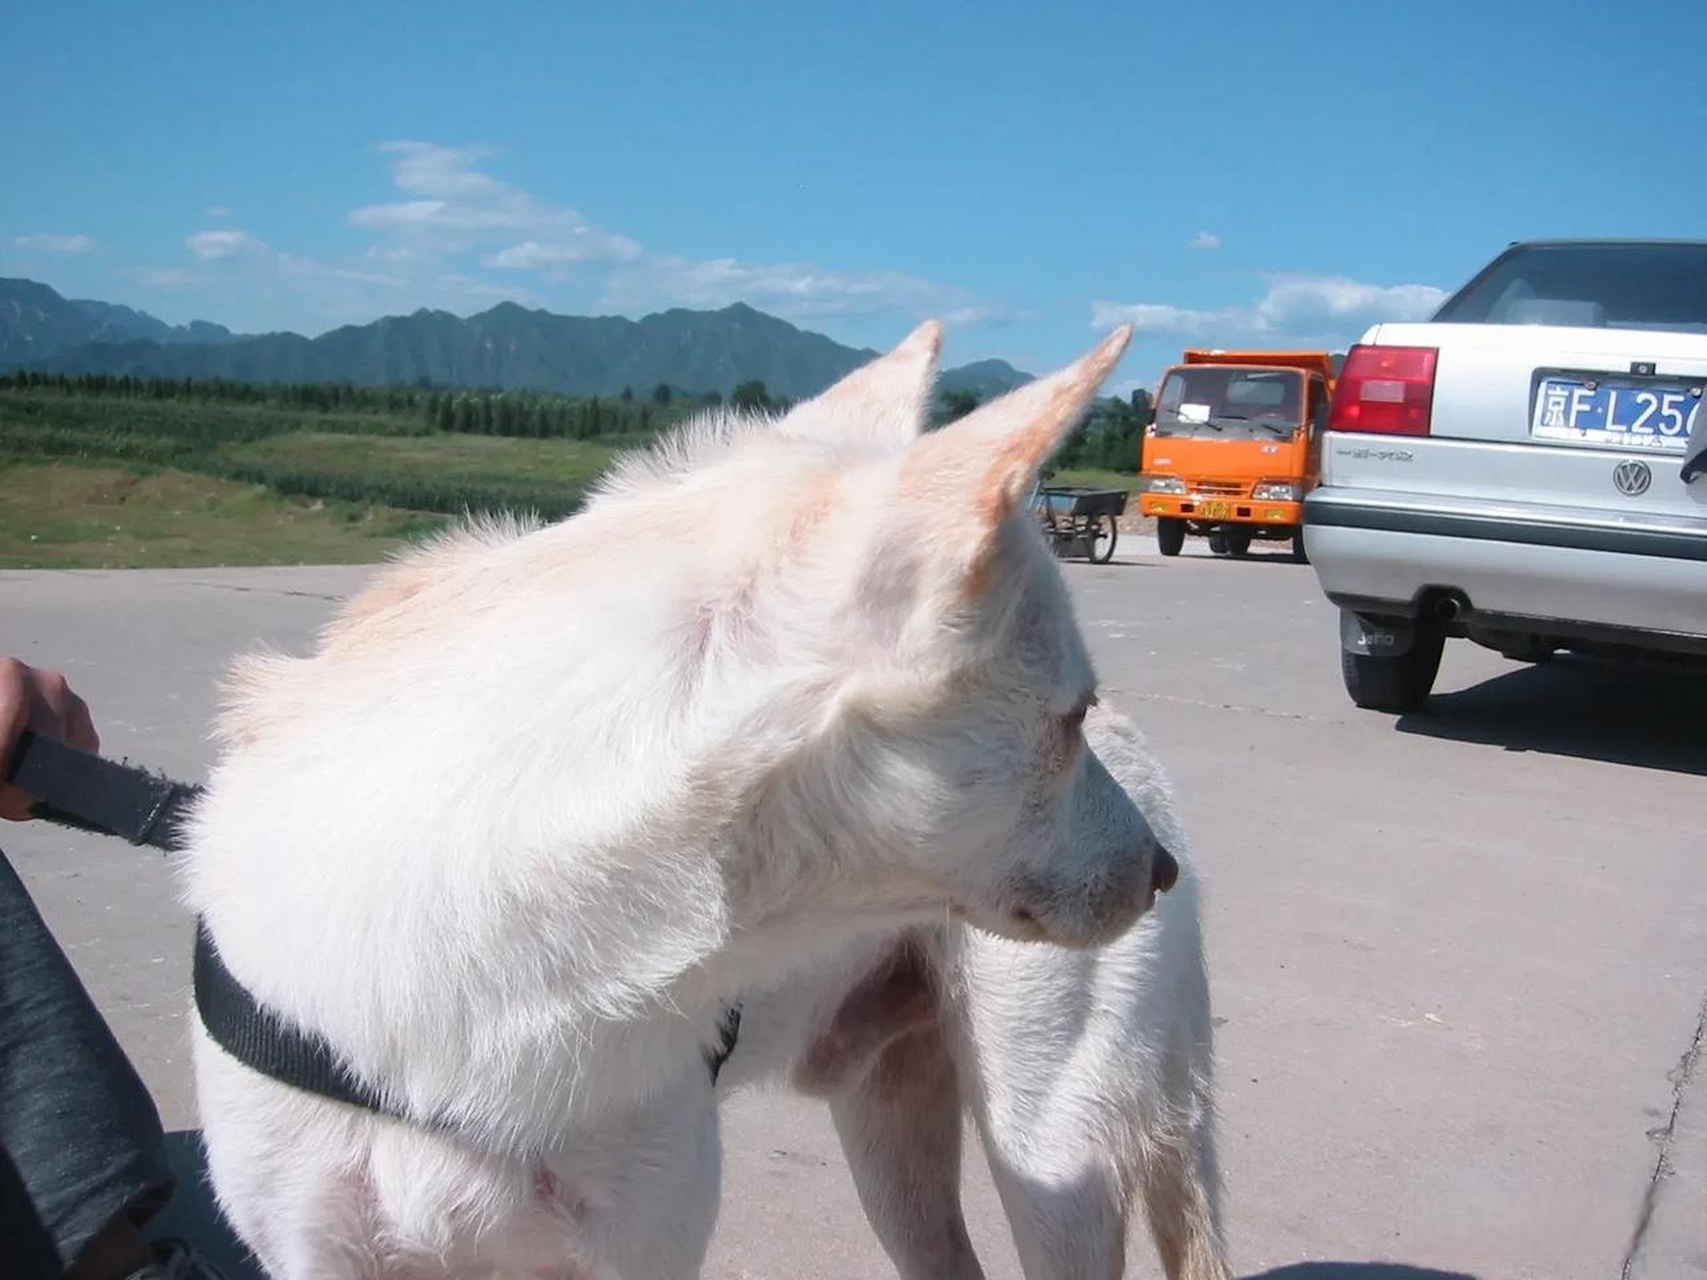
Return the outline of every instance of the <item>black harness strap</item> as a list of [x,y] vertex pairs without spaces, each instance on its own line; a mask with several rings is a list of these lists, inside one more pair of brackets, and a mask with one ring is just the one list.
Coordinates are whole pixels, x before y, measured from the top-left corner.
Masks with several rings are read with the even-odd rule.
[[[203,790],[121,762],[116,762],[26,731],[20,739],[7,780],[36,799],[31,812],[44,820],[83,831],[120,837],[134,844],[172,852],[182,847],[186,817]],[[282,1083],[376,1113],[419,1124],[434,1124],[407,1114],[355,1077],[325,1039],[288,1022],[274,1011],[263,1008],[223,963],[202,922],[198,919],[193,960],[194,997],[200,1019],[211,1038],[238,1061]],[[742,1011],[737,1003],[729,1007],[720,1023],[718,1045],[706,1051],[706,1061],[713,1083],[734,1050]]]
[[210,1037],[234,1058],[257,1071],[290,1086],[397,1119],[423,1123],[363,1084],[339,1061],[327,1040],[292,1025],[272,1010],[264,1009],[223,964],[204,926],[198,920],[193,959],[194,1000],[201,1020]]
[[[82,751],[54,740],[27,733],[21,739],[9,781],[36,799],[31,811],[40,818],[75,829],[122,837],[131,843],[173,852],[182,847],[188,811],[203,789]],[[240,1062],[281,1082],[335,1100],[401,1119],[409,1118],[351,1075],[325,1039],[296,1027],[258,1003],[225,966],[201,921],[197,921],[193,961],[194,997],[199,1016],[210,1037]]]

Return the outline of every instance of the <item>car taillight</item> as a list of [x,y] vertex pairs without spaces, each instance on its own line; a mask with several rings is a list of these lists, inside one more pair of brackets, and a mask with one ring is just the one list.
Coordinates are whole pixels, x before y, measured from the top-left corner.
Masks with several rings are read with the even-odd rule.
[[1328,430],[1421,436],[1429,434],[1437,354],[1436,348],[1371,346],[1358,344],[1349,349],[1333,394],[1328,421]]

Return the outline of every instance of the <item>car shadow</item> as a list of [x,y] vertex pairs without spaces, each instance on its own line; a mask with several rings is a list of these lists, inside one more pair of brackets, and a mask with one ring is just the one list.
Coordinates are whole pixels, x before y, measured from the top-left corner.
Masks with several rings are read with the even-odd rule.
[[1322,1261],[1292,1264],[1251,1276],[1246,1280],[1477,1280],[1473,1275],[1395,1263]]
[[1400,732],[1500,747],[1510,751],[1547,753],[1707,777],[1707,680],[1694,670],[1637,667],[1561,655],[1549,663],[1518,668],[1462,691],[1434,695],[1423,712],[1402,715],[1395,724]]
[[1204,548],[1203,553],[1192,558],[1227,564],[1251,564],[1255,563],[1306,566],[1305,562],[1293,561],[1288,543],[1277,542],[1270,544],[1255,544],[1244,555],[1216,554]]

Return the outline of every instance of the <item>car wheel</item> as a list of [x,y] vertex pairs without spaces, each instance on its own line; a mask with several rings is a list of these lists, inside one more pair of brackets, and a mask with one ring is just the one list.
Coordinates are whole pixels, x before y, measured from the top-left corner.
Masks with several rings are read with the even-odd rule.
[[1291,559],[1293,563],[1304,564],[1310,563],[1305,545],[1303,528],[1301,526],[1294,530],[1291,541]]
[[1164,517],[1158,519],[1156,532],[1158,549],[1161,555],[1168,557],[1177,556],[1182,549],[1186,535],[1186,523],[1183,519]]
[[1401,714],[1419,710],[1426,704],[1436,678],[1443,653],[1445,637],[1440,631],[1419,631],[1410,649],[1400,656],[1378,656],[1354,653],[1341,649],[1341,664],[1344,683],[1351,700],[1360,708]]

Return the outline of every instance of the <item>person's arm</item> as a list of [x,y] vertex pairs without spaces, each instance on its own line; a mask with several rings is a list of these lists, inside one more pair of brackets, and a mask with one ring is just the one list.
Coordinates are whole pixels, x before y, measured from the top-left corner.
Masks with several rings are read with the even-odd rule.
[[[94,752],[99,749],[99,738],[87,705],[70,687],[60,672],[33,668],[16,659],[0,656],[0,780],[7,776],[15,743],[25,728]],[[18,822],[29,819],[31,799],[17,788],[0,784],[0,817]]]

